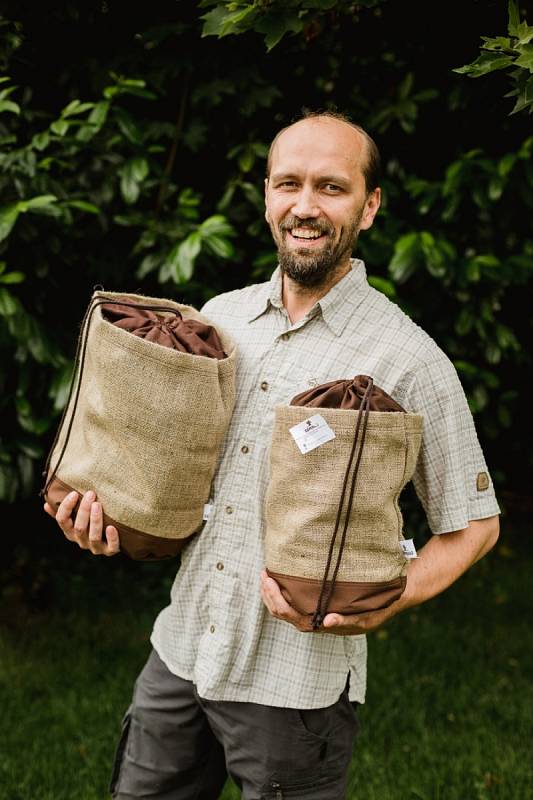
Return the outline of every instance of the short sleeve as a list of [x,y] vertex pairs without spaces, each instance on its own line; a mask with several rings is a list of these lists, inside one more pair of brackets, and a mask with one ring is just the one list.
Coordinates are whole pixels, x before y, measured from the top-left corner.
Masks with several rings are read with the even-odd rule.
[[477,435],[473,418],[457,373],[451,362],[443,352],[438,359],[418,369],[405,401],[406,410],[423,415],[424,421],[422,443],[413,480],[415,491],[424,508],[431,531],[436,534],[454,531],[467,527],[470,520],[486,518],[500,513],[492,482]]

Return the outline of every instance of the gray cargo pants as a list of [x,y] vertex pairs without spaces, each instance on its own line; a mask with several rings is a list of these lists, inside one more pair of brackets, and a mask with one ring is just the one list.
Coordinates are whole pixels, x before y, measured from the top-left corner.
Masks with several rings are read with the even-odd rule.
[[228,774],[242,791],[242,800],[344,800],[347,774],[358,724],[356,713],[345,691],[334,705],[322,709],[300,710],[242,702],[209,701],[199,697],[193,684],[171,673],[153,650],[135,685],[132,704],[124,717],[122,734],[117,750],[110,789],[115,800],[128,800],[147,797],[156,800],[218,800]]

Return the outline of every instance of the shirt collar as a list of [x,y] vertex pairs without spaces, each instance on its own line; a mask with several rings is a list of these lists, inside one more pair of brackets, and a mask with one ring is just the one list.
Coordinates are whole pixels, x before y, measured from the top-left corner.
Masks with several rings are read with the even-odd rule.
[[[361,259],[351,259],[351,270],[320,299],[308,313],[308,317],[313,316],[318,308],[324,321],[336,336],[340,335],[356,309],[371,290],[367,280],[365,264]],[[271,307],[278,309],[283,308],[282,299],[282,280],[279,265],[272,275],[270,281],[260,286],[260,293],[249,306],[249,314],[247,318],[249,322],[255,320]]]

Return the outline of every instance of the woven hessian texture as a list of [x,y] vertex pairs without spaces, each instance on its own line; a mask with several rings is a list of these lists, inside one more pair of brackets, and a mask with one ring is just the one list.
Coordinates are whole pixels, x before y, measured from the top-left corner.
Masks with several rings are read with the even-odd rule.
[[[353,443],[358,411],[320,408],[319,412],[336,434],[334,439],[305,454],[301,454],[288,429],[309,418],[309,407],[276,406],[270,461],[271,473],[265,503],[266,531],[266,565],[270,571],[292,576],[322,580],[341,495],[344,476]],[[357,480],[345,547],[338,576],[338,581],[389,581],[405,573],[405,560],[398,543],[402,538],[402,517],[398,501],[400,493],[413,474],[421,441],[423,416],[408,413],[371,411],[369,415],[365,442]],[[344,523],[343,514],[334,552],[334,564]]]
[[[78,405],[67,448],[57,474],[62,481],[82,492],[93,489],[110,517],[134,529],[157,536],[175,539],[187,537],[202,525],[203,505],[207,502],[221,443],[230,421],[235,399],[235,346],[228,335],[216,328],[228,357],[222,360],[184,353],[142,339],[104,320],[99,306],[93,313]],[[92,297],[113,300],[125,299],[141,303],[176,308],[183,316],[211,324],[210,320],[192,307],[162,299],[122,293],[96,292]],[[70,414],[70,408],[50,463],[53,470],[62,447]]]

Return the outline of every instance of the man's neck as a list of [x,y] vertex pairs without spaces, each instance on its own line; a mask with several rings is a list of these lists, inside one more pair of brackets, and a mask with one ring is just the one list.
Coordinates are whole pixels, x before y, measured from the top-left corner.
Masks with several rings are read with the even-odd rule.
[[351,263],[349,259],[348,262],[340,265],[331,273],[326,282],[318,286],[306,287],[296,282],[283,273],[282,276],[282,301],[292,325],[301,320],[318,301],[328,293],[330,289],[344,277],[351,270]]

